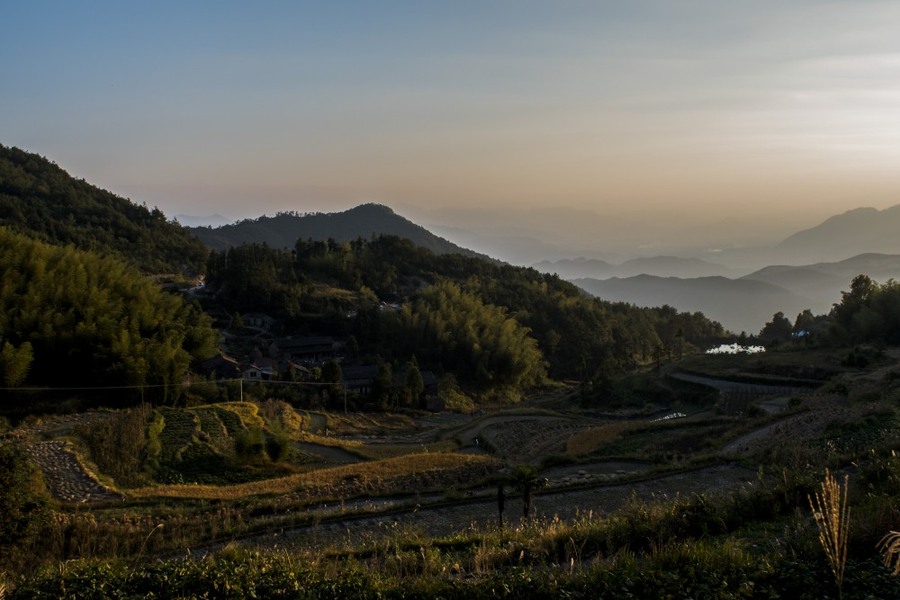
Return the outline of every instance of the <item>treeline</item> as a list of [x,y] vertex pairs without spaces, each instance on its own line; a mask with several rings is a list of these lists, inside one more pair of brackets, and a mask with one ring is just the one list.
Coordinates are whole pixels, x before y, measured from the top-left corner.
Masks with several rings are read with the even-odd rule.
[[[405,361],[413,351],[423,362],[427,356],[468,381],[525,383],[530,373],[539,378],[545,372],[554,378],[606,378],[637,366],[692,351],[725,335],[721,326],[698,313],[680,313],[670,307],[647,309],[596,299],[554,275],[461,255],[436,255],[403,239],[386,236],[349,242],[299,240],[291,252],[257,244],[211,253],[208,269],[209,288],[226,308],[233,311],[256,310],[266,312],[294,327],[314,311],[328,318],[333,327],[342,322],[364,347],[373,348],[383,356]],[[326,285],[351,291],[352,295],[333,294],[331,303],[323,304],[316,287]],[[404,303],[399,313],[378,303]],[[356,312],[356,319],[346,319],[347,312]]]
[[891,279],[881,285],[862,273],[851,281],[849,290],[842,292],[840,302],[835,304],[829,314],[815,315],[809,310],[802,311],[793,323],[781,312],[776,313],[760,332],[759,338],[762,342],[773,345],[796,339],[821,345],[842,346],[866,343],[900,345],[900,283]]
[[[193,360],[206,358],[215,353],[216,334],[209,319],[196,304],[186,304],[181,297],[164,292],[135,269],[112,257],[102,257],[70,247],[57,247],[35,241],[0,227],[0,262],[3,272],[0,288],[0,368],[5,388],[27,383],[55,387],[88,386],[140,386],[178,383],[183,380]],[[166,388],[163,398],[171,392]]]
[[124,259],[146,273],[200,273],[208,253],[203,244],[177,223],[169,223],[159,208],[149,209],[72,177],[57,165],[38,155],[0,145],[0,224],[33,238],[59,245],[71,244],[80,249],[113,254]]
[[900,344],[900,283],[892,280],[880,285],[865,275],[860,275],[852,280],[849,291],[843,292],[841,302],[835,305],[830,315],[833,321],[833,334],[839,339],[849,343],[870,342],[879,342],[887,344]]

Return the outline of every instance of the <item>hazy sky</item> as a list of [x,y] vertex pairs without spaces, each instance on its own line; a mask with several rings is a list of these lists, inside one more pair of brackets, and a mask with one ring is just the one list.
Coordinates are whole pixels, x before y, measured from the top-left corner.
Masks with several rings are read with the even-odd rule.
[[547,1],[171,2],[50,2],[30,0],[4,4],[0,25],[0,142],[45,155],[79,177],[172,214],[220,214],[237,218],[284,210],[336,210],[371,201],[424,208],[569,206],[608,215],[668,214],[688,218],[700,210],[719,218],[804,222],[858,206],[888,207],[900,201],[900,2],[854,1]]

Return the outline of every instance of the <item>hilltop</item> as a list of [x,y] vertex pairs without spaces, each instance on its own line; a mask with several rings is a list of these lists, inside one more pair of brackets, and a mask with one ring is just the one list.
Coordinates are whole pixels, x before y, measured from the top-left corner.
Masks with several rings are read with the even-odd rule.
[[189,229],[204,243],[214,250],[223,250],[244,244],[263,243],[275,248],[293,248],[298,240],[325,241],[329,239],[340,242],[361,239],[368,240],[379,235],[390,235],[410,240],[416,245],[429,250],[436,254],[461,254],[467,256],[484,256],[461,247],[433,234],[423,227],[397,214],[387,206],[369,203],[342,212],[301,214],[292,212],[285,212],[272,216],[265,216],[215,228],[197,227]]

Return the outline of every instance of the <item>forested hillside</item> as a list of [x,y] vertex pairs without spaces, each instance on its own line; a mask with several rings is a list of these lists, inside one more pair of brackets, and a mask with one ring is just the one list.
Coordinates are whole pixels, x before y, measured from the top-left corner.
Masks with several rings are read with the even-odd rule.
[[474,252],[456,245],[397,214],[387,206],[369,203],[342,212],[301,214],[292,212],[283,212],[273,216],[264,216],[216,228],[195,227],[190,229],[198,238],[212,248],[220,251],[243,244],[264,243],[275,248],[292,248],[298,239],[322,241],[330,239],[338,241],[351,241],[359,238],[371,239],[380,235],[391,235],[410,240],[418,246],[426,248],[437,254],[461,254],[469,256],[479,256]]
[[[0,372],[3,387],[14,387],[26,383],[55,387],[78,386],[126,386],[167,385],[181,381],[193,360],[205,358],[214,353],[215,333],[210,326],[210,319],[195,305],[186,304],[181,297],[164,292],[134,268],[113,257],[101,257],[93,253],[40,243],[0,227],[0,263],[3,273],[0,289]],[[157,395],[164,399],[171,391],[164,387]]]
[[[643,309],[592,298],[558,277],[523,268],[457,255],[437,255],[406,240],[386,236],[370,240],[313,242],[298,240],[291,252],[260,245],[241,246],[211,254],[208,272],[209,289],[217,294],[218,301],[230,311],[261,310],[285,321],[289,327],[297,326],[313,313],[325,317],[330,327],[344,327],[340,333],[353,334],[360,343],[386,358],[404,361],[413,353],[420,358],[427,357],[461,378],[482,384],[508,382],[514,385],[531,383],[543,376],[544,368],[552,378],[604,379],[666,356],[676,356],[725,335],[722,327],[699,314],[679,313],[670,307]],[[321,295],[321,285],[352,292]],[[381,302],[396,304],[392,310]]]
[[146,273],[198,273],[202,268],[207,251],[203,245],[177,223],[168,222],[159,208],[152,210],[72,177],[57,165],[38,155],[0,145],[0,224],[31,237],[59,245],[71,244],[80,249],[115,255],[126,260]]
[[[699,314],[680,313],[669,307],[644,309],[592,299],[570,283],[534,270],[506,265],[461,249],[379,205],[369,204],[338,214],[297,215],[288,213],[241,223],[224,232],[271,243],[241,245],[210,253],[185,230],[161,214],[75,179],[44,158],[13,148],[0,147],[0,214],[4,275],[0,332],[0,364],[8,387],[26,383],[88,385],[147,385],[176,383],[187,371],[192,360],[212,354],[214,337],[209,318],[180,298],[164,293],[121,260],[147,273],[207,270],[209,310],[228,313],[265,312],[278,319],[288,334],[316,333],[351,338],[368,358],[400,366],[417,359],[439,374],[450,374],[470,389],[526,389],[549,378],[571,378],[602,383],[639,365],[682,354],[723,336],[722,327]],[[388,230],[404,237],[373,235]],[[345,241],[321,238],[334,235]]]

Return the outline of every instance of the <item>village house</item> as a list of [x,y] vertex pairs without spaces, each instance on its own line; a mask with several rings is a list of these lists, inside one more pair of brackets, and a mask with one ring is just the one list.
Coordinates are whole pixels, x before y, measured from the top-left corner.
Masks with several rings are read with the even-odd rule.
[[346,345],[329,336],[311,336],[309,337],[291,337],[279,339],[275,343],[276,355],[282,361],[288,361],[305,365],[319,365],[331,360],[341,360]]
[[365,396],[371,394],[373,383],[378,374],[378,366],[374,365],[361,365],[357,366],[348,366],[342,367],[342,384],[348,392],[353,392]]
[[275,362],[273,359],[265,357],[259,357],[254,359],[251,363],[244,368],[242,374],[243,379],[254,381],[263,381],[272,379],[276,373]]
[[[342,384],[348,391],[364,396],[371,394],[374,382],[378,375],[379,367],[375,365],[342,366]],[[438,380],[432,371],[420,371],[424,385],[423,396],[428,397],[436,397],[438,390]],[[405,385],[404,375],[401,371],[394,374],[392,384],[396,389]]]
[[276,325],[276,320],[267,314],[254,312],[252,313],[246,313],[240,316],[243,327],[258,329],[268,333]]
[[203,376],[208,378],[213,377],[217,379],[234,379],[242,377],[242,370],[238,361],[230,356],[224,354],[220,354],[204,361],[200,364],[199,371]]

